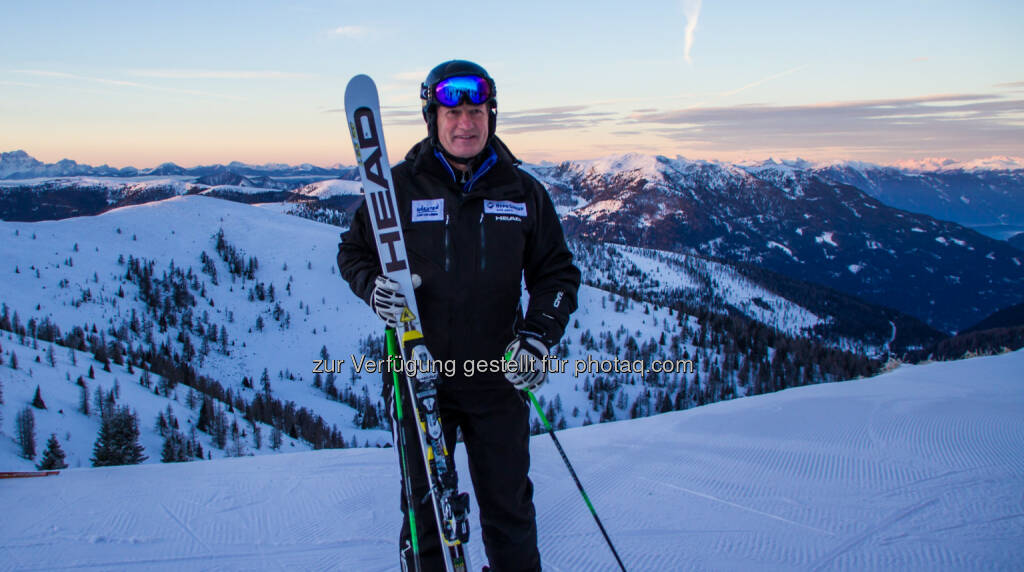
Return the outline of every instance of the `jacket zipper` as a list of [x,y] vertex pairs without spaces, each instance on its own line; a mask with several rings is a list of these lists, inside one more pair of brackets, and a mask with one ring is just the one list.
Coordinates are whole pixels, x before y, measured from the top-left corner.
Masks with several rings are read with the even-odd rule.
[[447,212],[445,215],[444,240],[444,266],[445,272],[450,272],[451,268],[451,256],[450,233],[450,216]]
[[480,222],[480,270],[483,271],[486,269],[486,237],[484,220],[485,221],[484,213],[481,211]]

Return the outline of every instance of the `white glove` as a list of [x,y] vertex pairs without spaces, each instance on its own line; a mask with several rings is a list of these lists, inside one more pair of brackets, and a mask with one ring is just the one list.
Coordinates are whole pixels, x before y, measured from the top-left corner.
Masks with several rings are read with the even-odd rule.
[[547,380],[547,374],[542,359],[549,354],[548,348],[538,339],[532,336],[520,335],[506,347],[505,360],[517,362],[516,371],[509,371],[505,373],[505,378],[519,390],[527,390],[534,391]]
[[[400,283],[384,275],[380,275],[375,280],[375,285],[371,295],[371,306],[378,317],[386,323],[388,327],[394,328],[398,326],[401,315],[407,304],[405,296],[401,291]],[[412,274],[413,288],[419,287],[422,281],[418,274]]]

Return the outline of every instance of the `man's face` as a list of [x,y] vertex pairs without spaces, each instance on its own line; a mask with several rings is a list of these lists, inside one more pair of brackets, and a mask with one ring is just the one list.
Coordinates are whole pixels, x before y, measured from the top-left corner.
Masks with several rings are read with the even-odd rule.
[[453,156],[461,158],[470,158],[475,156],[483,150],[487,142],[488,134],[488,109],[486,103],[478,105],[465,103],[455,107],[437,106],[437,127],[438,139],[446,151]]

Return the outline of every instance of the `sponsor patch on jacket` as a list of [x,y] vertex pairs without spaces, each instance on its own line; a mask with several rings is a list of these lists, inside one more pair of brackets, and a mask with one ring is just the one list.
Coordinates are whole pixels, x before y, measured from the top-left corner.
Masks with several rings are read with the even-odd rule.
[[488,200],[484,202],[484,211],[486,214],[507,215],[522,217],[527,217],[527,209],[525,203],[521,202]]
[[411,204],[412,209],[411,222],[419,222],[444,221],[444,198],[440,199],[424,200],[413,200]]

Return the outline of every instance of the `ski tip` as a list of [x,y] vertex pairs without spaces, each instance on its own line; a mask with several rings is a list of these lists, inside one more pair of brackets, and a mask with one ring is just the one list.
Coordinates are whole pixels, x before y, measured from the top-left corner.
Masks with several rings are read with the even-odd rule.
[[348,83],[345,90],[345,103],[346,111],[350,114],[361,105],[371,104],[375,106],[379,105],[379,101],[377,88],[371,77],[365,74],[359,74],[351,78]]
[[376,89],[375,83],[369,75],[363,74],[359,74],[350,78],[346,89],[369,87]]

